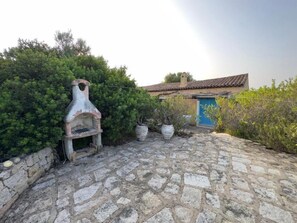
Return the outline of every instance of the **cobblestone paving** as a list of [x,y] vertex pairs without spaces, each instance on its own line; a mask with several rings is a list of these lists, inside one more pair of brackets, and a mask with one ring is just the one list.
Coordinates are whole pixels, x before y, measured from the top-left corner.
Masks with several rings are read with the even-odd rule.
[[262,223],[275,222],[293,223],[297,221],[297,157],[285,154],[267,150],[260,145],[223,134],[196,134],[189,138],[174,137],[170,142],[164,142],[159,134],[151,134],[145,143],[136,141],[117,147],[105,147],[103,151],[92,157],[82,159],[74,163],[67,163],[53,169],[26,191],[7,213],[1,221],[5,222],[22,222],[26,223],[39,222],[73,222],[78,223],[101,222],[126,223],[143,222],[149,223],[162,222],[198,223],[213,222],[258,222]]

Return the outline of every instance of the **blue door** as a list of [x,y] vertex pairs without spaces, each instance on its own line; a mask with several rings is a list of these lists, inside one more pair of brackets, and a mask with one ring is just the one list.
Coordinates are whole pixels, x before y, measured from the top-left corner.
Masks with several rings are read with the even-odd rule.
[[215,98],[199,98],[199,108],[197,109],[199,113],[198,112],[199,117],[198,122],[199,125],[212,126],[214,126],[214,122],[209,119],[205,114],[204,111],[205,113],[204,107],[208,105],[215,105],[216,107],[216,103]]

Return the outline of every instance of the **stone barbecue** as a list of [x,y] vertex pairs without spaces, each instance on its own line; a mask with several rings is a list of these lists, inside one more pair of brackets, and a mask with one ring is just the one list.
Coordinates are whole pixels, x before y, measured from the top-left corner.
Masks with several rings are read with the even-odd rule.
[[[65,130],[66,134],[64,138],[65,147],[66,155],[69,160],[74,160],[76,157],[79,151],[74,152],[73,145],[73,139],[82,138],[92,136],[92,142],[91,146],[97,151],[102,145],[101,139],[101,135],[102,131],[100,122],[101,114],[97,108],[90,102],[89,97],[89,87],[90,83],[86,80],[80,79],[72,81],[72,95],[73,99],[67,109],[67,114],[64,119],[65,123]],[[89,152],[95,150],[83,150],[81,154],[88,154]]]

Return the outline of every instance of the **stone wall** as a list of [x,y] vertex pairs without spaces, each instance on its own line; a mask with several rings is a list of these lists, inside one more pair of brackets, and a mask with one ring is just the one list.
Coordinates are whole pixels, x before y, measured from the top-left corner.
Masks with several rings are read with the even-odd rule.
[[26,189],[38,179],[45,173],[45,171],[49,170],[53,163],[54,159],[53,150],[50,148],[46,148],[38,152],[27,156],[21,159],[17,158],[12,159],[13,163],[10,167],[4,167],[4,163],[0,163],[0,219],[3,215],[11,206],[25,189]]

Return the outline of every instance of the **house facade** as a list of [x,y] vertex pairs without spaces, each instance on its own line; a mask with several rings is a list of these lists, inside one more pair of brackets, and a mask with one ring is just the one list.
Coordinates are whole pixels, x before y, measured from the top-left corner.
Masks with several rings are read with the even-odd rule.
[[164,83],[147,86],[142,87],[147,90],[149,94],[153,96],[157,96],[161,99],[166,99],[166,98],[178,95],[182,95],[186,97],[191,105],[195,107],[198,119],[197,120],[197,125],[206,126],[213,126],[212,121],[208,119],[204,113],[204,105],[216,105],[215,98],[220,96],[224,97],[228,97],[232,95],[240,92],[249,89],[249,81],[248,74],[243,74],[219,78],[196,81],[187,82],[187,74],[185,73],[181,75],[181,81],[177,83]]

